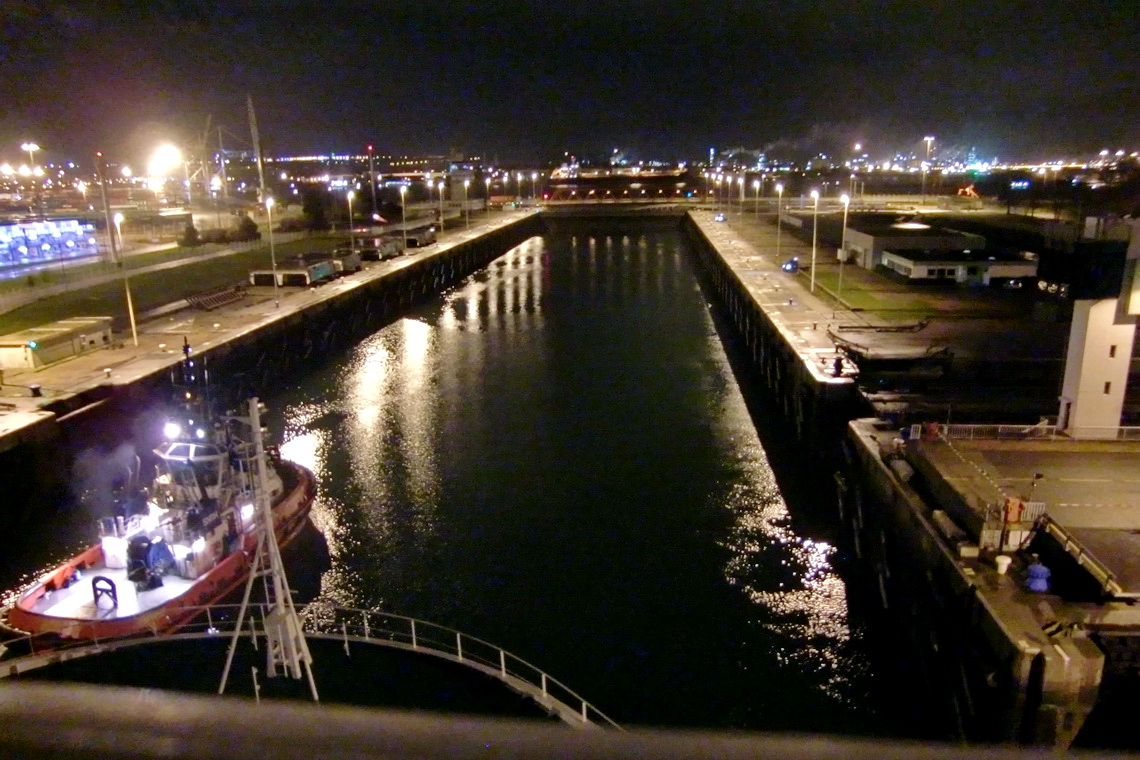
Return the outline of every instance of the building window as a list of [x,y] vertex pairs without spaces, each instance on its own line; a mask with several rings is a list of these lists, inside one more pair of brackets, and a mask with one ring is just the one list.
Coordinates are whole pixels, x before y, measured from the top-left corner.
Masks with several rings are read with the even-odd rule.
[[1115,358],[1116,352],[1116,345],[1111,345],[1109,351],[1109,358]]
[[1111,388],[1111,382],[1106,381],[1104,384],[1104,394],[1110,394]]

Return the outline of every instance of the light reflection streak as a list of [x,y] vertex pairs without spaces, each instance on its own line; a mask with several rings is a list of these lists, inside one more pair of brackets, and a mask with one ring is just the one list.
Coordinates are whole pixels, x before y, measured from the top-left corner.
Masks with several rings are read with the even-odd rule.
[[791,515],[779,491],[773,473],[734,381],[725,358],[720,363],[720,411],[716,422],[721,440],[733,442],[731,455],[741,466],[740,480],[723,499],[734,519],[722,545],[731,553],[724,569],[727,582],[740,589],[757,609],[753,622],[776,636],[779,643],[772,655],[785,666],[817,674],[822,692],[836,701],[852,704],[852,678],[860,663],[853,663],[847,653],[853,635],[848,622],[846,588],[831,563],[836,549],[828,543],[799,534],[792,526]]
[[432,326],[413,319],[403,319],[402,323],[403,350],[400,360],[402,386],[393,393],[400,411],[403,433],[401,450],[408,469],[411,494],[417,517],[426,531],[432,525],[438,494],[439,473],[435,454],[435,437],[437,429],[434,418],[430,380],[436,365],[432,351],[436,333]]
[[[280,444],[279,450],[283,458],[304,466],[316,475],[318,484],[322,481],[321,474],[327,471],[326,463],[328,455],[329,433],[323,430],[306,430],[289,437]],[[331,539],[338,532],[334,530],[336,515],[325,506],[323,499],[319,497],[314,504],[309,516],[316,528]],[[296,430],[296,418],[292,417],[290,428]]]

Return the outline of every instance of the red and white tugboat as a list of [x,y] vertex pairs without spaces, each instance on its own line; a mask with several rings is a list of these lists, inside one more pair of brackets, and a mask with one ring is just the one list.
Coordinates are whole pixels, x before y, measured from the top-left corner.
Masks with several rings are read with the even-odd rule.
[[258,456],[249,417],[224,417],[210,429],[168,424],[167,440],[153,451],[158,459],[157,474],[150,488],[140,490],[121,507],[122,513],[102,522],[99,542],[49,572],[22,593],[4,613],[6,626],[31,635],[53,634],[65,639],[96,640],[142,633],[174,631],[202,612],[201,607],[220,601],[248,579],[259,540],[258,489],[264,489],[272,510],[274,532],[279,546],[287,545],[302,530],[316,493],[315,478],[305,467],[268,455]]

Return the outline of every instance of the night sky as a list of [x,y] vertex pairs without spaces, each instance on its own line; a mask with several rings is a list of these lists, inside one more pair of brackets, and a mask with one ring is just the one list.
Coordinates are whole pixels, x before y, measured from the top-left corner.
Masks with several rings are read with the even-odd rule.
[[380,153],[440,154],[455,149],[504,161],[553,160],[565,150],[597,157],[619,146],[637,158],[698,159],[712,147],[833,150],[860,140],[874,158],[897,150],[918,150],[923,135],[933,134],[942,149],[977,147],[979,155],[1034,158],[1140,146],[1140,3],[1128,0],[798,2],[729,2],[722,0],[391,2],[299,2],[244,0],[239,2],[3,0],[0,4],[0,158],[18,162],[20,142],[32,138],[44,148],[43,160],[80,158],[101,147],[113,159],[136,162],[161,140],[191,141],[210,115],[229,132],[232,147],[248,147],[244,95],[253,94],[266,153],[354,152],[373,141]]

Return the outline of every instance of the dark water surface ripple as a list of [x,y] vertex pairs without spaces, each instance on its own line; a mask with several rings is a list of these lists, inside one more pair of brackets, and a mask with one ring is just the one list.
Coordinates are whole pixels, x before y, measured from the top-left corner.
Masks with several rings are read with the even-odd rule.
[[314,469],[322,491],[313,519],[328,538],[333,563],[321,578],[320,598],[342,605],[381,609],[431,620],[492,641],[552,673],[621,723],[825,732],[867,732],[877,723],[864,644],[849,625],[844,585],[832,568],[833,547],[796,532],[690,267],[682,236],[676,230],[647,228],[640,232],[583,231],[530,239],[454,290],[383,329],[291,390],[268,399],[285,455]]

